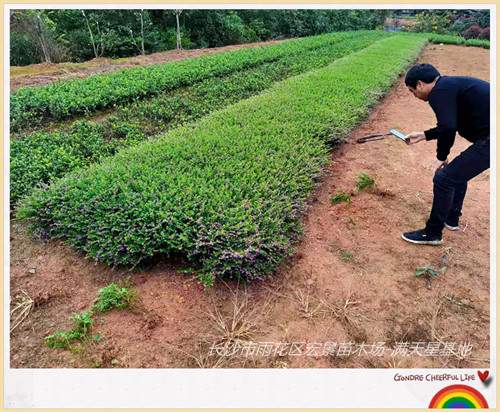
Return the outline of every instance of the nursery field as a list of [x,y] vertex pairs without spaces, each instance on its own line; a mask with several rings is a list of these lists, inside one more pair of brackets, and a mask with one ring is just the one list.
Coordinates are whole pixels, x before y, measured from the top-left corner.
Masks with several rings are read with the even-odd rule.
[[[411,186],[403,164],[416,166],[420,157],[432,161],[434,148],[409,150],[392,141],[382,141],[369,147],[350,145],[352,137],[396,127],[408,132],[434,124],[430,108],[412,98],[401,83],[400,75],[418,58],[434,64],[445,73],[471,75],[488,79],[489,50],[476,47],[428,45],[426,36],[365,31],[335,33],[178,61],[20,89],[11,95],[11,326],[11,367],[423,367],[452,366],[483,367],[488,364],[489,291],[488,175],[470,187],[470,229],[450,236],[449,247],[421,252],[402,244],[397,234],[425,218],[432,192],[430,171],[422,171],[417,187]],[[401,341],[448,342],[452,336],[458,347],[447,357],[354,355],[240,357],[214,354],[213,345],[225,349],[262,342],[350,342],[354,345],[384,343],[393,351]],[[440,259],[444,253],[448,263],[446,273],[429,282],[414,276],[415,269]],[[474,349],[464,356],[459,347],[467,339]],[[484,244],[473,256],[467,245]],[[349,194],[348,201],[337,203],[339,193]]]

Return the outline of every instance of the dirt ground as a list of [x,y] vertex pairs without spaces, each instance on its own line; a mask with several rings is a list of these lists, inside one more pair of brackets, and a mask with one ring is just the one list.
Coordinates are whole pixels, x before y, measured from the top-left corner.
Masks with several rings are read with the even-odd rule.
[[170,62],[210,54],[246,48],[273,44],[281,42],[283,40],[272,40],[272,41],[233,45],[212,48],[185,50],[172,50],[150,54],[145,56],[141,55],[127,58],[112,59],[108,58],[98,58],[82,63],[43,63],[24,66],[15,66],[10,68],[10,87],[12,93],[20,87],[31,86],[38,86],[48,84],[56,81],[77,78],[83,78],[93,75],[117,70],[137,66],[145,66]]
[[[356,137],[395,128],[407,132],[423,130],[436,124],[433,112],[427,104],[416,99],[408,92],[401,80],[352,134],[348,142],[332,152],[330,165],[312,198],[310,208],[304,219],[304,234],[295,254],[268,280],[246,286],[222,282],[205,291],[194,276],[180,273],[179,264],[164,262],[138,272],[120,272],[89,261],[59,242],[42,243],[30,240],[22,224],[11,223],[11,309],[24,292],[33,300],[33,308],[22,324],[11,333],[10,367],[155,367],[329,367],[368,368],[459,367],[484,368],[489,366],[489,257],[489,171],[470,182],[460,232],[445,232],[445,244],[439,247],[410,245],[400,238],[401,232],[420,228],[424,225],[431,206],[433,171],[429,168],[435,156],[435,142],[423,142],[409,147],[392,138],[361,145],[354,143]],[[43,344],[43,336],[71,327],[70,314],[90,308],[99,288],[111,282],[125,280],[134,286],[139,298],[131,309],[110,312],[97,317],[92,333],[100,335],[100,340],[88,342],[69,351],[50,349]],[[443,74],[469,75],[489,80],[489,50],[456,46],[428,45],[419,61],[433,63]],[[357,175],[363,171],[375,179],[375,189],[354,195],[350,203],[332,204],[329,198],[339,190],[353,191]],[[430,282],[414,276],[417,266],[437,265],[446,261],[446,271]],[[451,350],[430,357],[429,342]],[[456,155],[469,144],[458,137],[451,155]]]

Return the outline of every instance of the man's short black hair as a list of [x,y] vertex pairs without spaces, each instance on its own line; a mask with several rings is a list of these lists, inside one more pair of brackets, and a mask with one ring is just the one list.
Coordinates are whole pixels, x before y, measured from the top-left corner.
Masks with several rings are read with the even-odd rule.
[[417,64],[412,67],[407,73],[405,79],[405,84],[409,87],[416,88],[417,83],[419,80],[425,83],[432,83],[440,74],[436,68],[430,64]]

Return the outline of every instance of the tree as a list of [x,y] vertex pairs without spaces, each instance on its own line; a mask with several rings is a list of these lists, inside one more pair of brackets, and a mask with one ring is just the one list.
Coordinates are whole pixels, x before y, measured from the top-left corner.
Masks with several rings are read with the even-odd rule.
[[95,40],[94,41],[94,36],[88,19],[86,15],[84,10],[82,8],[81,12],[85,20],[90,36],[91,43],[93,48],[95,58],[97,58],[98,57],[98,53]]
[[177,32],[176,41],[176,49],[182,49],[181,36],[180,25],[179,18],[182,12],[182,10],[181,9],[177,9],[175,10],[176,22],[176,34]]

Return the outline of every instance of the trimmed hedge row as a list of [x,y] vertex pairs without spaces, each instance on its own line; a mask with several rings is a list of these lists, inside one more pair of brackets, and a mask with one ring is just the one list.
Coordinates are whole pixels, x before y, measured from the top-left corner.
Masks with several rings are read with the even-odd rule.
[[291,243],[300,232],[300,217],[316,179],[327,161],[329,143],[340,140],[368,113],[368,109],[391,85],[397,77],[416,56],[426,40],[417,36],[395,36],[377,42],[324,68],[288,79],[273,86],[269,92],[248,99],[206,117],[196,123],[179,128],[153,142],[147,142],[125,150],[100,164],[79,170],[58,181],[46,190],[38,190],[24,201],[18,212],[18,217],[31,220],[34,231],[43,237],[60,238],[99,261],[115,265],[135,265],[156,255],[182,254],[199,266],[205,283],[210,283],[215,275],[251,279],[261,278],[272,271],[291,250]]
[[36,186],[49,183],[75,169],[100,160],[104,157],[115,154],[122,147],[134,145],[154,135],[167,131],[177,125],[197,119],[211,112],[267,89],[275,82],[292,75],[323,66],[344,55],[357,51],[385,36],[384,32],[370,32],[339,42],[332,43],[269,63],[221,78],[211,78],[196,84],[180,92],[176,91],[155,97],[146,101],[140,101],[119,109],[101,125],[87,121],[78,121],[69,130],[49,133],[39,132],[11,142],[11,173],[10,200],[13,207]]
[[15,131],[23,127],[35,125],[47,119],[61,120],[77,114],[88,113],[134,99],[139,99],[165,91],[192,84],[210,77],[224,75],[268,62],[275,61],[285,56],[299,53],[333,42],[341,41],[356,36],[358,32],[342,32],[286,41],[276,45],[251,48],[188,59],[176,62],[139,68],[126,69],[105,74],[54,83],[47,86],[21,88],[10,97],[10,115],[11,129]]
[[490,43],[488,40],[468,39],[459,36],[447,35],[431,34],[428,38],[431,43],[438,44],[442,43],[443,44],[466,45],[464,46],[480,47],[488,49],[490,48]]

